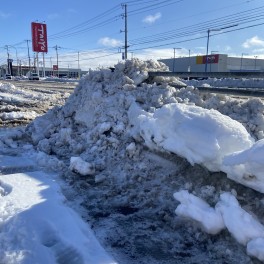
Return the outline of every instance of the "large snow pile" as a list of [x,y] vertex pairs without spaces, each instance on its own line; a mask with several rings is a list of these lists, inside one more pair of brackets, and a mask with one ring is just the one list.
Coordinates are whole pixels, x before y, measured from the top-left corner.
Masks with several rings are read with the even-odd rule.
[[[178,90],[168,85],[169,81],[174,83],[178,81],[176,77],[166,78],[159,77],[159,83],[163,81],[162,85],[143,83],[148,77],[147,71],[168,70],[164,64],[152,61],[143,62],[136,59],[116,64],[114,73],[108,69],[103,69],[96,71],[90,71],[77,87],[64,106],[55,108],[42,117],[36,119],[32,124],[28,126],[27,130],[38,149],[48,154],[54,154],[67,159],[77,155],[94,165],[96,171],[96,163],[100,168],[104,162],[107,150],[110,157],[126,154],[128,145],[135,142],[143,143],[151,149],[172,152],[187,159],[192,165],[196,163],[203,165],[212,171],[219,171],[223,169],[222,160],[225,156],[248,149],[253,145],[254,141],[243,125],[235,120],[242,119],[252,136],[261,137],[263,133],[264,122],[263,115],[263,105],[261,101],[256,99],[239,104],[231,101],[218,101],[215,97],[207,100],[202,100],[193,88],[185,88]],[[257,117],[251,118],[250,112],[258,112]],[[204,109],[213,107],[219,111]],[[249,105],[245,111],[245,104]],[[133,152],[137,151],[136,145]],[[227,167],[224,171],[230,171]],[[223,111],[226,115],[219,113]]]
[[[148,71],[167,71],[165,64],[152,61],[143,62],[137,59],[117,63],[114,73],[108,69],[91,71],[82,79],[63,107],[55,107],[46,114],[37,118],[27,127],[26,131],[39,152],[39,161],[45,164],[45,157],[57,157],[52,159],[53,164],[57,162],[68,182],[86,194],[87,201],[84,205],[90,212],[88,217],[105,245],[111,243],[131,256],[138,254],[144,248],[153,257],[157,246],[161,251],[162,245],[158,245],[155,238],[149,238],[149,234],[141,230],[141,242],[135,233],[131,238],[134,228],[130,226],[125,236],[117,224],[122,219],[130,220],[131,215],[136,216],[133,223],[144,230],[151,228],[160,236],[164,235],[160,225],[164,226],[164,221],[168,224],[167,228],[175,231],[174,217],[171,213],[173,205],[172,193],[183,188],[194,190],[216,201],[221,191],[230,191],[234,188],[242,188],[234,183],[223,183],[216,174],[224,178],[224,173],[213,174],[204,169],[205,167],[214,172],[225,171],[231,179],[262,192],[264,188],[255,188],[262,179],[259,175],[264,168],[264,162],[260,163],[264,153],[262,145],[254,141],[264,138],[264,120],[263,116],[264,106],[260,99],[244,100],[235,100],[228,97],[211,95],[201,96],[198,90],[193,87],[177,89],[168,84],[180,82],[176,77],[158,77],[153,84],[148,83]],[[169,251],[164,249],[164,254],[174,254],[183,245],[175,244]],[[239,251],[235,254],[224,257],[230,261],[235,257],[239,259],[243,254]],[[148,218],[153,220],[154,216],[158,218],[155,223],[146,222],[145,227],[141,220]],[[172,245],[178,235],[170,233],[170,237],[166,237]],[[247,175],[254,172],[254,177],[239,179],[243,173]],[[189,256],[190,262],[200,257],[196,253]],[[241,160],[251,152],[251,158],[246,163]],[[100,231],[105,224],[109,228],[107,232]],[[251,249],[251,252],[259,245],[257,240]],[[252,153],[261,153],[261,157]],[[179,156],[189,161],[192,166]],[[198,168],[195,164],[203,165]],[[197,244],[200,238],[196,237]]]

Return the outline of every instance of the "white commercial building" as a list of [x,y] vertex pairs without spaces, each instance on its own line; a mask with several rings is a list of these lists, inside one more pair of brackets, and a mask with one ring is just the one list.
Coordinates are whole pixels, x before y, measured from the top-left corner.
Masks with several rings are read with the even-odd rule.
[[207,56],[207,64],[206,61],[206,55],[200,56],[195,56],[175,58],[165,59],[160,59],[159,61],[164,63],[168,66],[170,71],[175,72],[264,72],[264,60],[255,58],[246,58],[242,56],[240,57],[230,57],[225,54],[213,54]]

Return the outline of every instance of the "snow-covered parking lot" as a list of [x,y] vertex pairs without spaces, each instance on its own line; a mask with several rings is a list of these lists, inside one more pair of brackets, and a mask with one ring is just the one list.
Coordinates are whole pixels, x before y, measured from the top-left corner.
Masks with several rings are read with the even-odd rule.
[[[147,71],[167,71],[166,65],[153,61],[142,61],[135,59],[117,63],[114,73],[108,69],[92,70],[77,83],[74,91],[61,82],[62,90],[52,89],[52,83],[34,82],[31,87],[21,87],[20,82],[0,83],[0,159],[0,200],[0,220],[1,224],[0,239],[0,263],[205,263],[264,263],[264,176],[264,107],[262,98],[234,98],[220,94],[202,94],[194,87],[202,84],[180,80],[174,77],[156,77],[153,83],[144,82],[148,78]],[[244,80],[249,88],[257,82],[264,90],[264,80]],[[185,82],[187,87],[178,89],[170,85]],[[213,80],[206,84],[213,86]],[[234,87],[237,83],[230,80]]]

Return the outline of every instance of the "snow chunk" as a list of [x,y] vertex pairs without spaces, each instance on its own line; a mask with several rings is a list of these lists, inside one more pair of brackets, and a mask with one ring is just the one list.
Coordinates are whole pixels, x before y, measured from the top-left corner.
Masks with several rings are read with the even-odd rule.
[[84,161],[82,158],[78,157],[71,157],[70,161],[70,165],[69,169],[84,176],[89,175],[93,175],[95,172],[94,166],[88,162]]
[[224,222],[228,230],[239,243],[245,245],[251,240],[260,237],[264,237],[264,226],[259,223],[253,216],[241,208],[236,198],[230,193],[225,193],[221,194],[220,200],[216,205],[216,210],[222,214]]
[[247,245],[247,253],[249,256],[253,256],[257,258],[261,261],[264,262],[264,238],[258,238],[251,240]]
[[233,153],[225,157],[223,161],[223,165],[222,170],[227,173],[228,178],[229,178],[244,185],[254,189],[260,192],[264,193],[264,177],[263,173],[264,169],[264,139],[263,139],[256,142],[252,147],[247,149],[243,151]]
[[146,145],[152,149],[169,151],[185,158],[192,164],[196,163],[203,165],[212,171],[220,171],[223,158],[227,155],[237,151],[242,151],[252,146],[254,139],[248,133],[243,125],[227,116],[223,115],[219,111],[205,109],[194,105],[190,105],[175,103],[165,105],[159,109],[155,109],[154,113],[149,113],[140,108],[135,102],[130,108],[128,113],[130,122],[132,126],[131,132],[135,139],[140,135],[144,140]]
[[194,220],[200,223],[205,231],[210,234],[216,234],[226,227],[225,226],[221,214],[213,208],[209,206],[209,204],[185,190],[184,190],[174,193],[174,198],[181,203],[176,209],[175,212],[178,216],[186,217]]

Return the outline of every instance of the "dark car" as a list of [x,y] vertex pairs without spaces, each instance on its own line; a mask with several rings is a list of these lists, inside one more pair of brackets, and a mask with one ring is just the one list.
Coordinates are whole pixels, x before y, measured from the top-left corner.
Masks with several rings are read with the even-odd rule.
[[5,74],[5,77],[3,78],[11,80],[12,78],[11,74]]

